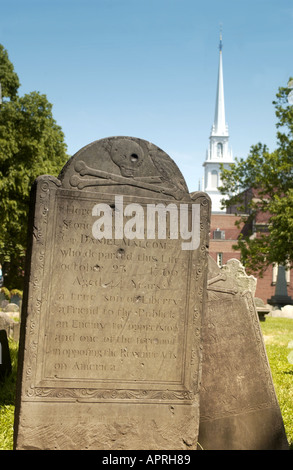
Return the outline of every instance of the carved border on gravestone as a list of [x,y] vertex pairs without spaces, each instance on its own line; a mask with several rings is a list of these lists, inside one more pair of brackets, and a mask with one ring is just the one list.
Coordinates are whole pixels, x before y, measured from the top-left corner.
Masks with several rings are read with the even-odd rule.
[[[272,400],[271,404],[277,405],[278,403],[273,383],[271,372],[267,355],[265,348],[262,334],[259,323],[259,319],[255,305],[253,299],[253,297],[250,291],[245,291],[241,294],[245,299],[250,314],[255,327],[254,330],[259,351],[261,356],[263,360],[265,376],[266,376],[266,382],[268,385],[271,396],[271,400]],[[262,406],[259,408],[265,408],[270,405],[269,403],[267,406]]]
[[[56,178],[48,175],[38,177],[36,184],[36,200],[39,199],[39,213],[38,226],[35,225],[35,221],[36,215],[34,215],[33,236],[33,245],[37,248],[32,251],[34,257],[31,261],[34,265],[33,278],[29,280],[31,282],[29,304],[33,307],[29,313],[29,323],[26,327],[29,338],[27,363],[25,373],[26,380],[27,382],[32,380],[33,371],[36,369],[36,364],[38,340],[38,335],[39,319],[43,300],[42,295],[42,281],[44,273],[45,249],[45,236],[47,229],[49,205],[50,203],[50,186],[55,188],[61,186],[61,182]],[[30,397],[30,391],[33,386],[30,384],[27,388],[26,395]]]
[[[42,291],[42,280],[44,276],[45,244],[48,221],[48,214],[50,202],[50,193],[62,185],[61,181],[51,176],[42,176],[37,179],[36,201],[35,207],[39,206],[38,226],[33,226],[33,242],[34,246],[32,264],[34,266],[33,277],[31,281],[29,305],[35,306],[32,309],[34,313],[30,312],[29,337],[28,351],[29,357],[25,374],[26,379],[24,400],[37,399],[41,401],[51,400],[55,398],[69,400],[67,399],[95,402],[99,400],[116,401],[144,401],[148,402],[161,401],[169,402],[178,401],[190,402],[199,391],[199,376],[201,372],[199,367],[195,368],[196,361],[201,361],[194,348],[191,352],[190,365],[193,371],[190,387],[192,391],[186,389],[176,390],[142,390],[132,389],[122,390],[91,387],[72,388],[68,387],[50,387],[34,385],[35,377],[39,327],[42,303],[46,300]],[[196,279],[198,306],[202,305],[204,293],[201,283],[206,274],[202,268],[203,260],[207,260],[206,253],[209,241],[209,220],[210,206],[207,194],[198,192],[192,195],[193,202],[200,199],[201,215],[201,231],[199,251],[196,272]],[[192,344],[196,344],[200,335],[200,328],[193,328]],[[194,308],[193,321],[193,326],[198,323],[199,308]]]
[[[193,202],[200,200],[201,210],[200,223],[201,243],[199,248],[200,252],[198,259],[196,271],[196,276],[197,296],[201,305],[201,310],[203,313],[203,305],[205,302],[207,293],[203,291],[202,282],[198,282],[206,280],[208,268],[206,263],[206,272],[203,271],[202,266],[205,266],[204,260],[207,261],[209,242],[210,215],[211,207],[211,202],[209,197],[206,193],[200,192],[195,192],[190,194]],[[201,330],[196,327],[200,313],[198,309],[195,309],[193,315],[193,344],[197,343],[201,334]],[[201,367],[193,377],[194,384],[197,385],[197,393],[200,389],[200,382],[198,372],[201,376]],[[192,349],[191,356],[191,365],[193,365],[197,357],[197,350]],[[202,352],[202,346],[200,346],[200,355]],[[203,285],[205,285],[204,281]]]
[[30,390],[30,397],[45,398],[65,398],[80,399],[84,401],[89,401],[89,399],[95,399],[96,402],[100,399],[104,401],[107,400],[113,401],[114,400],[161,400],[165,401],[182,400],[187,401],[192,400],[194,395],[193,392],[187,391],[169,391],[147,390],[137,390],[131,389],[127,390],[86,388],[63,388],[35,387]]

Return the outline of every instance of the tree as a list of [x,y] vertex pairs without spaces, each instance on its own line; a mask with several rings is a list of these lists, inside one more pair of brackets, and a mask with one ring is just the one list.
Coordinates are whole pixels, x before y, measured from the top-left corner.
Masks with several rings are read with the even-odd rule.
[[18,77],[14,70],[14,65],[10,62],[7,51],[4,48],[0,43],[0,79],[2,95],[2,99],[6,97],[12,100],[16,99],[18,94],[18,89],[20,85]]
[[0,263],[4,264],[5,285],[11,288],[22,288],[24,263],[27,235],[27,225],[30,189],[37,176],[44,174],[58,175],[68,158],[62,130],[57,124],[53,117],[52,108],[45,95],[35,91],[20,98],[17,93],[19,81],[12,65],[9,61],[7,52],[0,45],[0,59],[4,64],[0,69],[0,77],[2,88],[3,103],[0,107]]
[[[251,147],[250,152],[247,158],[236,159],[229,170],[222,169],[222,182],[221,193],[230,196],[222,204],[227,207],[237,207],[237,215],[245,213],[239,220],[252,228],[250,231],[242,233],[235,248],[241,251],[242,261],[250,272],[258,272],[261,276],[269,265],[276,263],[285,265],[293,263],[293,107],[289,105],[287,99],[290,89],[286,87],[280,87],[276,96],[277,100],[273,102],[277,119],[277,149],[270,153],[268,147],[260,143]],[[267,219],[267,231],[263,233],[254,233],[252,224],[260,217]],[[246,198],[248,191],[252,197]]]

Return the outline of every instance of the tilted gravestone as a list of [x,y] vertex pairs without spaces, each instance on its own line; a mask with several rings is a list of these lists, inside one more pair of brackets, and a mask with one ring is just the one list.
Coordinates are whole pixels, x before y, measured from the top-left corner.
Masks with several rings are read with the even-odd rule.
[[256,309],[251,291],[247,289],[248,275],[245,281],[244,270],[239,261],[233,259],[221,270],[209,256],[208,291],[208,300],[203,321],[203,353],[202,378],[200,396],[200,418],[199,443],[206,450],[276,450],[287,449],[288,445],[281,415],[275,392]]
[[70,159],[58,178],[41,175],[33,186],[32,207],[29,224],[31,232],[21,324],[20,353],[15,428],[15,449],[195,449],[197,445],[199,418],[199,381],[201,370],[201,345],[200,334],[206,281],[210,202],[204,193],[195,193],[191,199],[182,175],[173,161],[158,147],[143,140],[125,137],[116,137],[94,142],[82,149]]
[[8,339],[6,330],[0,330],[0,382],[3,382],[7,376],[11,374],[12,369],[10,353]]

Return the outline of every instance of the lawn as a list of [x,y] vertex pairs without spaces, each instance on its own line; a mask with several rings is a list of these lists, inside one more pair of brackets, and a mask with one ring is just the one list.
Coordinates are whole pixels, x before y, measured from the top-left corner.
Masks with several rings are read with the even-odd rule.
[[[265,322],[261,322],[261,327],[263,334],[277,396],[283,417],[286,432],[290,447],[293,451],[293,319],[267,317]],[[10,347],[13,371],[10,377],[6,379],[5,383],[0,385],[0,450],[11,450],[13,446],[13,433],[14,407],[16,380],[17,358],[17,343],[10,340],[9,343]]]
[[[281,410],[287,436],[291,448],[293,451],[293,353],[293,319],[279,318],[268,317],[261,325],[274,383],[275,388]],[[288,361],[289,354],[290,356]]]
[[4,383],[0,384],[0,450],[12,450],[13,446],[13,431],[14,413],[15,393],[16,385],[17,365],[18,343],[9,339],[9,345],[11,357],[12,367],[12,374],[6,379]]

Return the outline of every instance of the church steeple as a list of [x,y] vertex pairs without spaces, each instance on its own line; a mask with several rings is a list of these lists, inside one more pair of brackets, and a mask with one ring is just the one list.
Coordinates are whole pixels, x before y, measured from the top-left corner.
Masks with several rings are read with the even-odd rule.
[[222,40],[222,34],[220,34],[220,40],[219,49],[220,53],[219,62],[218,77],[217,90],[215,112],[214,123],[212,129],[212,135],[224,136],[228,136],[228,127],[226,123],[225,114],[224,88],[223,75],[223,68],[222,51],[223,47]]
[[229,166],[233,161],[233,157],[231,149],[229,147],[229,136],[228,127],[226,122],[224,92],[223,67],[223,60],[222,53],[223,49],[222,34],[220,34],[219,53],[219,60],[218,75],[216,95],[216,100],[214,120],[210,135],[210,144],[205,161],[202,165],[205,167],[204,186],[204,191],[208,193],[212,200],[212,212],[221,212],[221,200],[223,197],[217,188],[221,185],[220,165],[223,164],[225,168],[229,168]]

